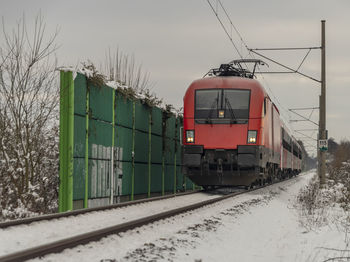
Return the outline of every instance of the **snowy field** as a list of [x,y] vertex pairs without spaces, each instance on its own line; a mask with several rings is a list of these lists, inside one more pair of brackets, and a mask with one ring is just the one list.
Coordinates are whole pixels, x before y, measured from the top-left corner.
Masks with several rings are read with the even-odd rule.
[[0,256],[39,245],[45,244],[69,237],[111,226],[159,213],[172,209],[178,208],[186,205],[196,203],[213,198],[219,197],[221,195],[209,195],[201,192],[199,193],[173,197],[168,199],[148,202],[119,208],[103,211],[90,212],[76,216],[65,217],[46,221],[34,222],[28,225],[24,225],[0,229]]
[[300,222],[300,213],[296,207],[296,196],[301,188],[305,186],[316,173],[310,172],[301,175],[294,179],[233,198],[181,215],[117,235],[112,235],[97,242],[92,242],[86,245],[63,251],[61,254],[54,254],[32,261],[198,261],[264,261],[268,262],[279,261],[323,261],[330,257],[338,256],[339,252],[331,249],[346,249],[345,243],[346,233],[335,226],[326,226],[311,230],[305,228]]

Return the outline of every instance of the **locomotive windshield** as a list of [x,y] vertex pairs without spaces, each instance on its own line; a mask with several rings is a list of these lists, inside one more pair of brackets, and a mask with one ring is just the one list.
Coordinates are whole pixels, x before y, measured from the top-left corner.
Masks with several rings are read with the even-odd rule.
[[220,123],[225,124],[229,123],[234,124],[243,124],[248,122],[249,114],[249,108],[250,92],[249,90],[227,89],[207,89],[203,90],[196,90],[195,97],[195,119],[197,123],[213,123],[218,124]]

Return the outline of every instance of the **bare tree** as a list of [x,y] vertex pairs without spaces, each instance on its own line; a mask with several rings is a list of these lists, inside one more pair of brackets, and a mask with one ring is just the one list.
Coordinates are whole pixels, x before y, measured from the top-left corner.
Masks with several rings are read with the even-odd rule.
[[119,49],[113,54],[110,49],[106,54],[106,58],[103,70],[102,70],[105,75],[107,75],[107,79],[110,81],[116,81],[140,93],[146,92],[146,90],[151,88],[150,77],[149,73],[142,70],[142,64],[138,65],[136,64],[134,56],[130,56],[122,53]]
[[344,164],[342,163],[350,160],[350,141],[346,140],[341,140],[334,153],[334,158],[332,162],[332,167],[335,168],[339,168]]
[[[54,137],[58,135],[57,120],[57,111],[59,96],[55,75],[56,61],[53,56],[57,48],[55,42],[57,35],[57,30],[47,39],[46,34],[46,29],[43,18],[40,14],[36,16],[33,28],[28,29],[24,16],[9,34],[2,19],[2,37],[3,41],[0,46],[0,185],[1,209],[21,208],[35,212],[42,212],[42,204],[50,198],[43,189],[48,183],[52,183],[57,172],[57,146],[58,140]],[[52,171],[54,174],[47,173]]]

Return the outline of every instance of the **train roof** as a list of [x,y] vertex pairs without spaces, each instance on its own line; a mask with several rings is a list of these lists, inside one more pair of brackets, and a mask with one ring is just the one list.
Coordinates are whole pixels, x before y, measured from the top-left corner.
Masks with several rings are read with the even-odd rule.
[[258,92],[262,92],[265,96],[269,97],[265,89],[264,88],[257,80],[253,79],[233,76],[228,76],[230,77],[224,76],[213,76],[211,77],[207,77],[193,81],[187,90],[187,92],[199,89],[208,89],[223,88],[242,89],[246,89],[255,90]]

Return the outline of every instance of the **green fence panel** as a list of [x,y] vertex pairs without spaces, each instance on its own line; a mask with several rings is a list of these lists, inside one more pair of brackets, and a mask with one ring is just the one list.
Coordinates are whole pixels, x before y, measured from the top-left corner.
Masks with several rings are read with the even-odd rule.
[[148,188],[148,165],[146,164],[136,163],[135,166],[135,194],[147,194]]
[[[74,90],[75,94],[74,99],[74,113],[85,117],[86,103],[86,98],[85,100],[86,94],[87,80],[85,76],[79,73],[77,73],[77,75],[75,79],[74,80]],[[84,125],[85,127],[85,122]]]
[[175,116],[171,116],[171,117],[166,119],[166,137],[170,138],[174,138],[175,136],[175,120],[176,120]]
[[161,191],[161,187],[162,179],[161,175],[162,171],[162,165],[160,164],[153,164],[152,167],[152,179],[151,188],[151,192],[155,192],[160,193]]
[[167,192],[171,192],[173,191],[174,183],[174,170],[173,165],[165,165],[165,191]]
[[183,181],[183,175],[181,171],[181,167],[179,166],[177,166],[177,177],[176,182],[177,180],[177,185],[176,187],[178,191],[180,191],[184,190]]
[[74,168],[73,197],[74,200],[82,200],[84,199],[85,187],[85,162],[84,158],[75,158],[74,161]]
[[94,119],[96,118],[97,119],[111,123],[112,121],[112,111],[113,107],[112,102],[113,89],[109,87],[105,86],[97,87],[91,84],[89,84],[90,96],[90,117]]
[[[86,134],[85,128],[75,128],[74,131],[74,159],[77,158],[83,158],[85,155],[85,132]],[[84,127],[85,125],[85,116],[75,115],[74,118],[74,125],[77,127]]]
[[186,189],[189,190],[193,188],[193,184],[191,180],[186,177],[185,176],[186,184]]
[[93,119],[90,119],[89,124],[89,159],[91,156],[94,158],[96,157],[92,155],[92,145],[102,145],[105,147],[109,147],[111,150],[112,127],[112,124],[104,122]]
[[152,111],[152,118],[153,122],[152,127],[152,133],[157,135],[162,136],[162,110],[158,108],[154,107]]
[[131,193],[131,174],[132,166],[131,162],[123,162],[122,164],[123,168],[123,172],[122,187],[122,194],[125,195],[130,195]]
[[176,161],[177,165],[181,165],[181,157],[182,153],[181,153],[182,151],[181,146],[179,142],[177,142],[177,146],[176,157]]
[[166,138],[165,141],[166,141],[165,152],[165,160],[167,164],[173,165],[174,163],[175,146],[174,143],[175,143],[174,139],[170,138]]
[[147,163],[148,161],[148,145],[149,147],[148,138],[148,133],[142,131],[136,130],[135,135],[135,160],[136,162],[140,162]]
[[[92,158],[94,159],[89,159],[89,188],[90,188],[88,196],[90,200],[90,198],[97,198],[108,197],[110,194],[110,166],[111,162],[110,160],[98,159]],[[94,148],[97,154],[101,154],[102,156],[106,153],[106,149],[100,147],[98,148]]]
[[181,139],[182,135],[181,133],[182,129],[181,126],[182,128],[182,124],[179,118],[177,121],[176,139],[177,147],[177,152],[176,150],[177,156],[177,163],[180,164],[181,164],[181,151],[182,153],[181,145],[181,141],[182,143]]
[[140,103],[141,102],[136,102],[135,108],[136,110],[136,121],[135,119],[136,130],[143,131],[147,133],[148,133],[148,121],[149,111],[149,107],[144,104]]
[[106,197],[110,195],[110,175],[112,147],[111,148],[112,128],[112,124],[93,119],[90,119],[89,124],[89,188],[89,196],[95,198]]
[[162,162],[162,137],[158,135],[152,135],[152,163],[156,163],[161,164]]
[[[127,98],[119,91],[106,86],[95,86],[96,82],[89,80],[83,75],[78,73],[74,81],[74,118],[73,171],[73,200],[84,200],[84,207],[88,207],[89,200],[103,198],[113,202],[111,191],[115,197],[124,195],[133,200],[133,195],[145,195],[150,196],[154,193],[158,194],[168,192],[175,192],[193,188],[193,184],[189,179],[185,179],[181,171],[181,146],[180,135],[182,120],[175,116],[167,113],[156,107],[151,108],[138,100]],[[134,159],[132,154],[133,148],[133,104],[135,105],[134,132]],[[60,190],[60,200],[69,192]],[[67,165],[62,159],[62,166]]]
[[131,146],[132,142],[132,131],[131,129],[119,126],[117,126],[116,129],[115,142],[116,146],[122,148],[123,151],[122,160],[125,161],[131,162],[132,160],[132,150]]
[[116,124],[122,126],[130,128],[132,128],[132,102],[128,99],[124,97],[120,94],[118,94],[116,98]]

